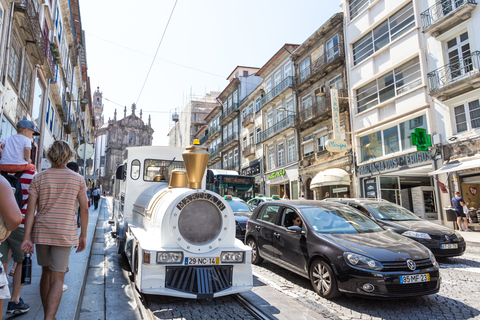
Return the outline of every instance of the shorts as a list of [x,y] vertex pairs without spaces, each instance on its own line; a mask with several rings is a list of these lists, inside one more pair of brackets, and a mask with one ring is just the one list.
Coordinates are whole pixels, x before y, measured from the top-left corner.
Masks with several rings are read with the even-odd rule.
[[1,262],[3,263],[7,263],[9,256],[9,248],[11,247],[13,255],[13,261],[17,263],[23,262],[25,256],[23,251],[20,248],[23,241],[24,233],[24,228],[18,228],[12,231],[10,235],[4,242],[0,244],[0,254],[2,255]]
[[49,266],[50,270],[57,272],[66,272],[68,265],[70,252],[72,247],[67,247],[46,245],[36,244],[36,248],[37,262],[39,266],[45,267]]
[[9,288],[8,282],[5,271],[3,267],[3,264],[0,264],[0,299],[9,299],[11,298]]
[[455,210],[456,217],[467,218],[467,217],[463,211],[464,210],[460,211]]

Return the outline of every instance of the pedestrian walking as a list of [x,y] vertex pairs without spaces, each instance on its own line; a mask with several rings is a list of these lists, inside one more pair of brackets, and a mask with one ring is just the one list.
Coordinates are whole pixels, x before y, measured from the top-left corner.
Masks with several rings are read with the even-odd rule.
[[323,197],[324,200],[330,197],[330,196],[329,192],[326,192],[324,198]]
[[[4,177],[0,176],[0,215],[3,221],[0,225],[0,229],[6,229],[4,238],[0,240],[0,247],[2,247],[2,242],[9,237],[10,233],[18,227],[22,221],[22,214],[18,206],[10,185],[8,181]],[[0,317],[3,317],[3,300],[11,297],[9,290],[8,281],[6,275],[6,268],[4,268],[3,264],[0,264]]]
[[[13,256],[13,260],[16,265],[14,269],[13,268],[12,291],[11,297],[7,307],[6,314],[22,314],[28,312],[30,308],[29,304],[24,302],[21,297],[21,293],[23,289],[21,282],[21,277],[22,263],[25,257],[25,255],[21,248],[24,235],[24,222],[26,209],[28,208],[29,187],[33,178],[37,173],[31,170],[25,170],[20,178],[22,193],[22,208],[21,210],[22,220],[20,224],[0,246],[1,261],[5,270],[7,270],[9,265],[11,255],[9,251],[11,250]],[[19,208],[17,201],[14,207]]]
[[[85,180],[82,176],[68,169],[66,165],[74,154],[67,142],[57,139],[50,147],[47,152],[47,157],[52,167],[36,175],[30,186],[30,194],[25,219],[25,234],[21,249],[26,253],[34,253],[34,243],[38,262],[42,269],[40,284],[40,294],[44,311],[44,320],[54,320],[61,300],[63,283],[69,260],[69,256],[72,246],[77,248],[76,253],[85,250],[88,221],[88,212]],[[75,216],[77,199],[80,205],[81,223],[81,230],[79,236]]]
[[100,190],[97,185],[97,188],[96,186],[92,193],[94,202],[94,209],[96,210],[98,208],[98,204],[100,199]]
[[[460,192],[456,191],[455,195],[452,199],[452,201],[457,219],[457,223],[459,230],[467,231],[471,231],[468,227],[468,219],[464,211],[464,206],[468,206],[460,195]],[[465,229],[462,228],[462,218],[463,220],[465,225]]]

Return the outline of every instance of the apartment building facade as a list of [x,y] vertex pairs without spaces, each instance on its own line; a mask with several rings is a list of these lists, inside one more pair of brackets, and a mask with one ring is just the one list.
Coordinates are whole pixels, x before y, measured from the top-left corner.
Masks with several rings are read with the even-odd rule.
[[300,190],[306,199],[322,199],[327,191],[333,197],[353,196],[355,194],[352,182],[351,175],[354,164],[350,147],[338,152],[331,152],[327,150],[325,145],[329,139],[333,139],[332,104],[332,89],[336,89],[339,97],[339,118],[341,131],[338,138],[347,141],[347,145],[351,145],[351,135],[344,132],[350,132],[349,104],[348,104],[343,33],[343,13],[337,13],[326,22],[295,51],[291,57],[294,63],[296,74],[294,85],[298,108],[298,120],[295,127],[298,132],[299,148],[299,181],[301,181]]

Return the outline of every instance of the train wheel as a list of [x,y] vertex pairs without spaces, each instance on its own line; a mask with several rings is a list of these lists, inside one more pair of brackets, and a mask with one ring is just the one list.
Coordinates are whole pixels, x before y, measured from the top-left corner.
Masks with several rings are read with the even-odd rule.
[[336,298],[341,294],[338,288],[337,280],[335,275],[332,269],[329,264],[325,261],[320,259],[316,259],[312,264],[310,270],[310,279],[313,287],[316,292],[321,296],[328,299]]
[[256,265],[258,265],[262,263],[263,262],[263,258],[261,258],[259,254],[258,247],[254,239],[250,238],[247,243],[251,247],[252,251],[252,263]]

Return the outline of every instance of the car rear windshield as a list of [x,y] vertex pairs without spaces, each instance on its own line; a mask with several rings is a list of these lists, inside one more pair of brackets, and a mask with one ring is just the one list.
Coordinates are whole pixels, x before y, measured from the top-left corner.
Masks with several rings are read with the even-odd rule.
[[230,206],[234,212],[242,212],[251,213],[252,210],[253,212],[253,208],[249,205],[243,202],[239,201],[227,201],[227,202]]
[[372,204],[367,204],[373,209],[374,213],[379,219],[384,220],[400,221],[413,220],[421,220],[420,218],[410,211],[398,205],[390,203],[384,204],[380,203],[376,203]]
[[311,207],[303,208],[301,210],[305,217],[312,226],[314,230],[320,233],[346,234],[367,233],[383,231],[382,228],[369,218],[352,208],[346,207],[333,207],[329,208]]

